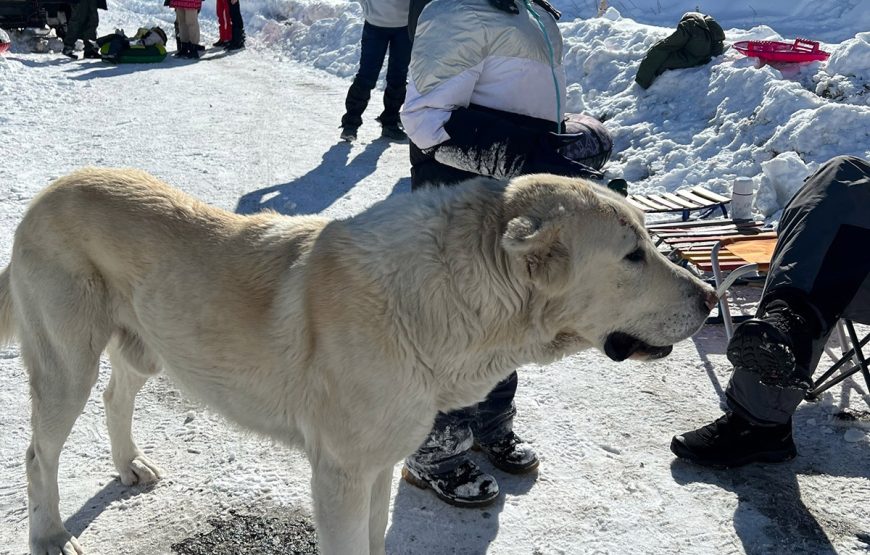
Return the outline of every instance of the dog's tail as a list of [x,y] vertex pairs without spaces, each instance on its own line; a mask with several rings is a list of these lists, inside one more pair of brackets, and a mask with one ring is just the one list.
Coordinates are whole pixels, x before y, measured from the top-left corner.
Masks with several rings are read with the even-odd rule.
[[7,266],[0,274],[0,346],[4,345],[11,341],[14,335],[12,298],[10,288],[10,267]]

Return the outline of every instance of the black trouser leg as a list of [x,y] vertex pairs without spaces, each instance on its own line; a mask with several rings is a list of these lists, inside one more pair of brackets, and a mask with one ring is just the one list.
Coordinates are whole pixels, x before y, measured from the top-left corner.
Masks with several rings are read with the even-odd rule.
[[400,116],[398,116],[406,95],[407,75],[411,52],[411,41],[408,36],[406,27],[394,29],[389,42],[389,53],[386,80],[386,87],[384,93],[384,110],[377,119],[382,125],[389,126],[398,125]]
[[229,11],[231,23],[231,28],[232,36],[231,41],[237,44],[244,43],[245,37],[244,24],[241,13],[240,6],[240,1],[236,1],[235,3],[231,2],[229,4]]
[[[814,338],[805,360],[796,360],[796,370],[809,380],[817,366],[832,328],[842,315],[870,322],[870,257],[866,252],[870,237],[870,163],[854,157],[838,157],[829,161],[810,177],[784,210],[779,229],[779,236],[758,313],[763,314],[765,306],[775,300],[783,301],[807,320]],[[732,376],[727,392],[729,406],[744,417],[759,423],[784,423],[789,419],[803,398],[803,392],[797,389],[778,388],[761,384],[755,373],[737,369]]]
[[87,15],[87,19],[82,31],[82,35],[81,37],[84,41],[86,50],[92,50],[97,37],[97,31],[99,23],[99,13],[96,0],[87,0],[90,6]]
[[95,34],[96,26],[92,21],[92,11],[96,11],[96,0],[82,0],[72,5],[70,20],[67,27],[67,31],[63,42],[65,47],[74,48],[78,39],[87,39],[86,33],[89,33],[92,27]]
[[488,394],[486,399],[478,404],[476,417],[471,426],[478,443],[483,444],[492,443],[508,435],[512,430],[513,419],[516,413],[514,399],[518,383],[517,373],[513,372],[510,376],[501,382]]
[[366,22],[363,27],[361,44],[360,67],[348,92],[345,103],[346,111],[341,121],[341,127],[358,128],[362,123],[362,115],[368,104],[372,91],[375,87],[385,58],[389,42],[389,33],[385,32],[385,28],[377,27]]

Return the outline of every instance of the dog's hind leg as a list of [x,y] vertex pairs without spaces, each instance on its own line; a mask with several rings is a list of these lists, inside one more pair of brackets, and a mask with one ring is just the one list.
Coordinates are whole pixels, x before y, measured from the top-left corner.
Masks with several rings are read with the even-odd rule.
[[99,356],[109,337],[102,297],[94,294],[92,282],[79,291],[77,285],[57,282],[50,284],[51,274],[42,276],[40,297],[24,291],[16,299],[16,306],[22,309],[18,321],[22,356],[29,371],[32,402],[32,439],[26,455],[31,553],[41,555],[75,555],[83,552],[76,539],[64,527],[59,514],[58,467],[61,450],[78,416],[82,412],[98,374]]
[[312,492],[315,516],[318,529],[319,551],[324,555],[369,555],[369,512],[372,488],[375,477],[356,470],[351,470],[322,458],[312,465]]
[[129,486],[135,484],[145,485],[161,479],[162,471],[142,453],[132,437],[132,420],[135,397],[150,376],[160,371],[148,357],[143,355],[144,349],[136,338],[122,332],[116,335],[107,349],[112,367],[112,371],[109,383],[104,393],[108,431],[110,437],[113,460],[123,484]]
[[[42,555],[75,555],[83,552],[76,539],[63,526],[59,512],[58,471],[60,453],[76,419],[82,411],[97,377],[99,360],[97,356],[90,356],[88,361],[82,360],[73,369],[61,356],[61,352],[45,344],[36,349],[26,339],[22,344],[22,352],[31,374],[32,416],[32,439],[26,455],[26,468],[28,479],[28,487],[31,553]],[[43,342],[46,338],[40,338],[37,343]]]
[[388,519],[393,467],[390,466],[379,473],[373,484],[370,505],[369,532],[370,555],[385,555],[385,536]]

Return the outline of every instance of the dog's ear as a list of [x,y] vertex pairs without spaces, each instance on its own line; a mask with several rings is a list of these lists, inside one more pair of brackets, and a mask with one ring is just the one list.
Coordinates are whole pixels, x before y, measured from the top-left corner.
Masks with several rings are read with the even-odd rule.
[[570,255],[561,237],[561,231],[558,220],[545,221],[529,216],[519,216],[509,220],[502,238],[502,245],[510,255],[523,261],[529,280],[541,289],[559,289],[566,284],[570,271]]

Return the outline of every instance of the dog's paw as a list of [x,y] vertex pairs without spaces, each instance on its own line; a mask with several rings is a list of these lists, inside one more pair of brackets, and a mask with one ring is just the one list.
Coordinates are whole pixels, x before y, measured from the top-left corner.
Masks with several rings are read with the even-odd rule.
[[66,532],[64,533],[47,539],[31,541],[31,555],[84,555],[84,551],[75,537]]
[[163,475],[163,471],[149,459],[143,455],[138,455],[125,465],[118,467],[121,483],[127,486],[138,485],[147,485],[158,481]]

